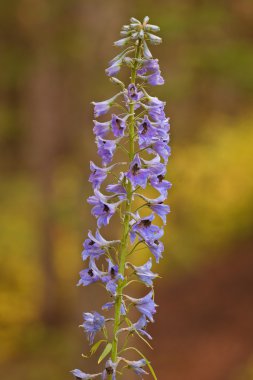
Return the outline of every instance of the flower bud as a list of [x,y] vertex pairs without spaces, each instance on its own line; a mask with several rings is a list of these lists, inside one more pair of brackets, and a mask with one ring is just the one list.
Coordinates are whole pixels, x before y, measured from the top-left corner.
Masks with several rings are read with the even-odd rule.
[[139,38],[142,39],[144,38],[144,31],[145,30],[141,29],[138,35]]
[[130,40],[130,37],[126,37],[126,38],[121,39],[114,42],[114,46],[118,46],[119,47],[127,45]]
[[137,40],[139,36],[139,32],[135,32],[133,33],[132,33],[131,37],[133,40]]
[[132,68],[133,64],[133,59],[129,57],[125,57],[123,61],[125,62],[128,67]]
[[143,51],[144,57],[148,59],[152,59],[152,55],[149,49],[145,40],[143,40]]
[[120,35],[123,37],[129,36],[131,33],[131,31],[126,31],[122,30],[121,32],[120,30]]
[[156,32],[160,31],[160,27],[159,27],[155,25],[148,24],[144,26],[145,31],[152,32]]
[[159,37],[153,34],[149,33],[147,33],[147,35],[149,39],[151,44],[156,45],[160,44],[162,41],[163,40]]
[[143,20],[143,24],[147,24],[148,23],[150,18],[147,16],[145,16]]
[[123,25],[122,27],[122,31],[129,31],[130,30],[130,26],[128,25]]
[[131,17],[130,20],[131,23],[136,23],[140,25],[141,23],[139,20],[133,17]]
[[110,78],[110,79],[112,83],[114,83],[122,87],[123,90],[125,88],[125,84],[117,78],[113,77]]

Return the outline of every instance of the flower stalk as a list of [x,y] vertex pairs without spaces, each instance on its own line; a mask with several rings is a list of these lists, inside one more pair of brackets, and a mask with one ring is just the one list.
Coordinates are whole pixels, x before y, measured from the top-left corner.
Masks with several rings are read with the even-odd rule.
[[[126,189],[127,197],[127,201],[124,220],[123,225],[123,233],[120,250],[120,255],[119,272],[124,278],[125,266],[126,258],[128,253],[129,229],[130,216],[132,203],[132,189],[131,182],[128,182]],[[112,346],[112,353],[111,357],[113,362],[115,362],[117,358],[117,351],[118,341],[117,334],[119,329],[121,313],[120,311],[122,300],[122,289],[123,281],[121,280],[118,285],[117,295],[116,296],[115,309],[114,336]],[[129,128],[129,159],[131,163],[134,157],[135,142],[134,144],[135,135],[135,131],[134,126],[135,121],[134,102],[132,101],[129,108],[130,117]],[[138,42],[135,55],[136,59],[132,69],[131,76],[131,83],[135,85],[136,78],[137,64],[137,60],[140,56],[141,40],[138,40]]]

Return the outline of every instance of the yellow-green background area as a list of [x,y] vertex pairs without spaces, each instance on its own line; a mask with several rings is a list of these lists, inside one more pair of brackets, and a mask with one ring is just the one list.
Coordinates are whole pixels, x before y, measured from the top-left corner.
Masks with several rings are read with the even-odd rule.
[[[149,91],[167,102],[166,110],[171,119],[171,137],[172,155],[168,167],[168,176],[173,184],[168,200],[172,210],[166,227],[164,259],[158,269],[163,278],[159,283],[159,289],[173,290],[173,285],[201,272],[203,267],[225,262],[229,269],[231,251],[242,256],[245,245],[253,252],[252,230],[253,224],[253,116],[252,102],[253,84],[253,4],[251,0],[210,1],[184,0],[129,1],[115,0],[57,0],[51,1],[13,0],[0,3],[0,53],[1,59],[0,82],[0,155],[1,159],[0,214],[0,378],[7,380],[60,380],[70,378],[69,370],[80,367],[88,372],[97,370],[95,362],[88,365],[80,355],[89,349],[82,330],[77,327],[82,321],[82,311],[94,310],[105,300],[96,287],[85,289],[76,288],[78,273],[83,267],[80,254],[88,229],[96,227],[85,199],[92,193],[88,180],[90,159],[99,164],[92,134],[92,108],[89,102],[103,100],[113,95],[115,89],[104,73],[107,63],[119,51],[111,45],[118,38],[121,25],[127,23],[130,16],[139,17],[150,16],[152,23],[160,25],[163,44],[153,48],[154,57],[158,57],[166,85],[160,88],[153,88]],[[253,342],[252,350],[240,358],[228,375],[213,374],[212,380],[252,380]],[[202,376],[191,372],[183,374],[185,359],[179,349],[176,354],[181,375],[170,377],[170,367],[157,368],[160,380],[207,380],[210,367],[203,368]],[[155,367],[159,356],[166,355],[166,347],[161,354],[158,340],[150,356]],[[120,233],[120,227],[115,221],[107,236],[116,238]],[[162,313],[175,314],[165,297],[162,302]],[[159,320],[152,330],[155,336],[159,328]],[[182,347],[188,344],[181,336]],[[253,295],[252,282],[244,286],[250,287]],[[194,354],[194,346],[187,349]],[[127,379],[135,378],[128,372]],[[180,312],[175,318],[183,318]],[[170,335],[166,344],[170,347]]]

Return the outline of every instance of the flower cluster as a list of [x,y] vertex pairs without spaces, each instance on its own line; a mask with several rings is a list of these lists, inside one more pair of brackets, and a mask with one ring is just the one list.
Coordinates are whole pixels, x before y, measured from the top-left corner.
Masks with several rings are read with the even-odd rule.
[[[92,208],[91,212],[97,222],[97,229],[95,233],[89,232],[83,246],[82,257],[86,267],[80,273],[79,285],[87,286],[94,283],[100,283],[109,294],[110,301],[102,306],[101,312],[84,312],[82,326],[91,345],[91,354],[101,347],[105,346],[99,358],[99,364],[107,357],[107,361],[99,373],[88,374],[78,369],[71,371],[77,379],[89,379],[98,378],[114,380],[127,367],[141,377],[146,374],[146,366],[154,373],[150,363],[141,352],[132,347],[127,347],[127,340],[130,335],[136,335],[150,345],[147,340],[153,339],[146,331],[148,322],[153,322],[157,306],[154,300],[153,281],[159,276],[152,269],[152,256],[158,263],[164,250],[162,239],[167,215],[171,210],[165,202],[171,185],[166,178],[166,168],[170,154],[169,139],[169,121],[164,112],[165,103],[147,92],[147,86],[163,85],[164,81],[156,58],[154,60],[147,44],[156,45],[161,43],[161,38],[154,34],[159,31],[159,27],[149,23],[149,18],[145,17],[142,23],[134,18],[130,18],[130,24],[122,27],[121,34],[123,38],[115,42],[115,46],[124,47],[124,50],[112,59],[106,73],[121,90],[109,99],[99,102],[93,102],[95,119],[108,114],[108,121],[94,120],[93,130],[97,147],[97,152],[101,159],[101,164],[90,163],[91,173],[89,179],[95,193],[87,199]],[[118,214],[122,225],[121,240],[107,240],[100,231]],[[138,281],[149,289],[140,299],[126,293],[126,288],[132,281]],[[133,255],[142,248],[148,248],[152,255],[139,266],[128,260],[136,255],[141,261],[141,254]],[[126,85],[116,77],[123,65],[131,70],[131,82]],[[127,157],[123,162],[113,162],[116,149],[121,149]],[[132,361],[124,357],[128,350],[133,350],[141,356],[138,360]],[[132,322],[129,315],[134,307],[140,315],[137,321]],[[104,334],[103,338],[94,344],[95,335],[99,333]],[[113,319],[105,315],[109,310],[113,310]],[[151,193],[156,193],[154,198],[147,197]],[[110,323],[114,325],[110,332]]]

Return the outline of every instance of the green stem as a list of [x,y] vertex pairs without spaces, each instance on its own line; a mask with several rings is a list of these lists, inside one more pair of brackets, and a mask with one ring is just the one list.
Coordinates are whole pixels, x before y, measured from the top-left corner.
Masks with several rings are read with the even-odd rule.
[[[119,272],[124,278],[125,270],[125,266],[126,258],[128,253],[129,237],[129,229],[130,215],[132,203],[132,189],[131,184],[129,181],[126,187],[127,195],[125,214],[123,225],[123,233],[121,243],[119,267]],[[114,330],[113,333],[114,335],[112,343],[112,349],[111,358],[113,362],[116,362],[118,354],[118,343],[117,332],[119,328],[121,319],[122,290],[124,285],[124,281],[119,281],[116,297],[115,304]],[[135,121],[134,102],[131,102],[129,106],[129,112],[130,116],[129,121],[129,157],[130,163],[133,159],[135,154],[134,142],[135,136]],[[136,78],[137,64],[138,64],[136,60],[131,72],[131,83],[135,84]],[[135,57],[140,59],[141,47],[141,40],[139,40],[136,49]],[[109,380],[111,380],[112,376],[110,376]]]

